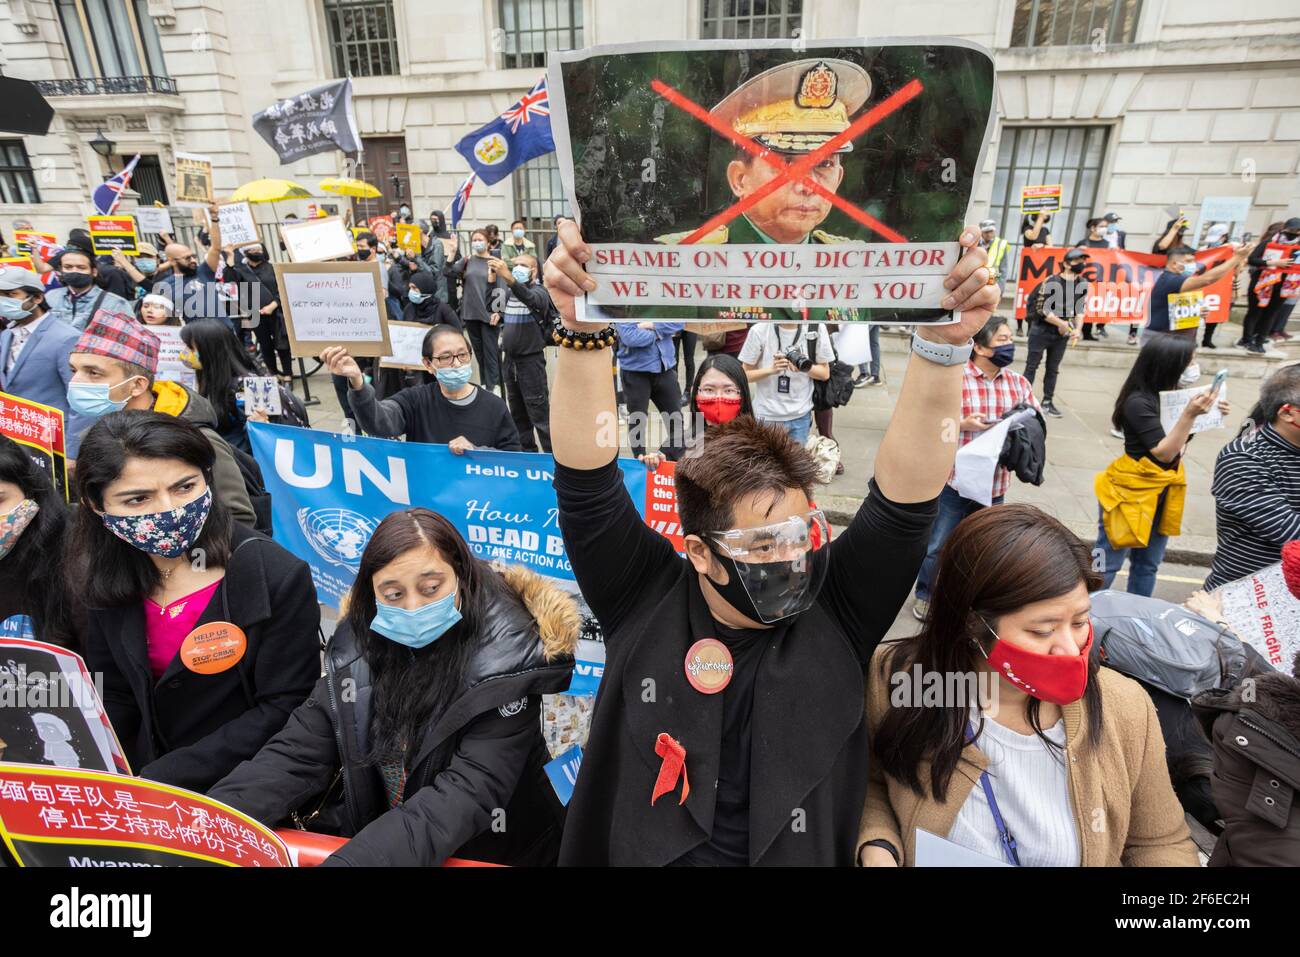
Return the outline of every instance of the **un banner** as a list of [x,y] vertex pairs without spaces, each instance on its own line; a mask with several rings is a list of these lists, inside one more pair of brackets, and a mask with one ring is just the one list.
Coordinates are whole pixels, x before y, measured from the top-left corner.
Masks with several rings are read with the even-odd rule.
[[[354,436],[301,428],[249,422],[251,444],[273,504],[273,529],[275,540],[309,564],[321,603],[334,607],[351,586],[365,547],[379,522],[394,509],[423,506],[444,516],[458,529],[477,557],[525,566],[555,580],[574,581],[560,533],[552,484],[554,461],[549,454],[481,450],[455,456],[445,446]],[[645,466],[634,460],[620,460],[626,487],[643,519],[646,514],[647,486]]]

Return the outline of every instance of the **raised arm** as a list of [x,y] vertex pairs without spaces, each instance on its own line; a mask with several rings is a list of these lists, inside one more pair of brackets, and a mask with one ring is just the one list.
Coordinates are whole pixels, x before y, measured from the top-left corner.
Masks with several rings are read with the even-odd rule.
[[209,235],[210,244],[206,253],[205,260],[210,270],[216,275],[221,261],[222,248],[218,206],[215,202],[208,205]]
[[1194,291],[1209,286],[1227,274],[1234,272],[1246,261],[1249,251],[1245,243],[1234,248],[1233,255],[1223,262],[1207,270],[1202,274],[1190,277],[1182,284],[1182,291],[1187,292]]
[[327,347],[321,354],[321,361],[333,375],[342,376],[348,380],[350,406],[361,429],[371,435],[390,437],[402,436],[406,431],[408,426],[403,405],[391,399],[377,400],[373,388],[366,380],[355,360],[344,347]]

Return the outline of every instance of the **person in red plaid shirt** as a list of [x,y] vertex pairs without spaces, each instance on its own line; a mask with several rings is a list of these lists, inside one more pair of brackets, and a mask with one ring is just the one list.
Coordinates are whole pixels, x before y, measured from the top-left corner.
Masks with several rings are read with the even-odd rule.
[[[1023,376],[1009,368],[1015,357],[1014,337],[1006,317],[994,315],[974,337],[974,350],[966,365],[963,381],[959,448],[993,425],[1022,402],[1042,411],[1030,382]],[[939,498],[939,511],[931,531],[927,552],[918,576],[913,614],[919,620],[923,620],[928,609],[931,584],[938,553],[947,537],[960,521],[983,506],[958,494],[950,483],[942,491]],[[1002,502],[1010,483],[1010,470],[1000,466],[994,472],[992,503],[996,505]]]

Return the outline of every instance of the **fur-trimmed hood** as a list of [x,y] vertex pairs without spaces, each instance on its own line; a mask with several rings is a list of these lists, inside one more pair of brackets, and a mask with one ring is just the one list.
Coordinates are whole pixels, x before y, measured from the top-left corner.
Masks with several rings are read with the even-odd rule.
[[576,603],[572,597],[536,573],[522,566],[492,563],[491,567],[522,603],[537,625],[543,652],[547,661],[554,661],[562,656],[575,654],[581,625],[581,617]]
[[1246,677],[1229,691],[1212,690],[1199,695],[1191,702],[1208,736],[1215,721],[1222,713],[1248,710],[1276,724],[1300,742],[1300,679],[1281,672],[1272,672]]

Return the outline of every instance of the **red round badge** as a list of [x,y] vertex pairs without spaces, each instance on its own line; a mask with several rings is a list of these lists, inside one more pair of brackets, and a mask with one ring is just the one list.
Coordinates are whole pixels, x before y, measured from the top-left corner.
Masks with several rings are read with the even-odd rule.
[[726,645],[714,638],[704,638],[693,644],[687,653],[684,664],[686,677],[692,686],[698,691],[705,694],[714,694],[722,691],[729,683],[734,673],[734,664],[732,656]]

